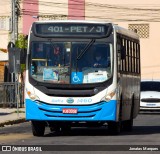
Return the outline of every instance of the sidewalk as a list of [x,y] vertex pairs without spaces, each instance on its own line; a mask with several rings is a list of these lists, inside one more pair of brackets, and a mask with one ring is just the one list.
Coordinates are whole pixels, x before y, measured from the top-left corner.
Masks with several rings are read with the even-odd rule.
[[17,108],[0,108],[0,127],[4,127],[6,125],[10,125],[18,123],[25,122],[25,108],[19,108],[18,110],[18,114],[17,112]]

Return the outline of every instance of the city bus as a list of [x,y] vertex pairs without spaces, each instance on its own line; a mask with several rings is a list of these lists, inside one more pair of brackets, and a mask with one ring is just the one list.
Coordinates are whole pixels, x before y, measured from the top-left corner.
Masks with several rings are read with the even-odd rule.
[[135,32],[127,30],[112,23],[107,22],[85,21],[73,20],[60,21],[37,21],[32,24],[28,37],[27,61],[26,66],[25,93],[26,120],[31,121],[32,131],[34,136],[43,136],[45,132],[45,127],[50,127],[50,131],[55,131],[66,132],[71,131],[73,127],[106,127],[111,134],[119,134],[122,130],[131,131],[133,126],[133,120],[137,115],[139,111],[140,99],[140,41],[138,36]]

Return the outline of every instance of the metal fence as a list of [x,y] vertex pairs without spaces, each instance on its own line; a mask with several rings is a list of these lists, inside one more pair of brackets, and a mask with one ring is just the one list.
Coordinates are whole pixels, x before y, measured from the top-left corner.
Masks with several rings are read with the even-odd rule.
[[16,107],[24,107],[24,94],[23,96],[24,89],[24,85],[18,83],[12,82],[2,82],[4,83],[0,83],[0,107],[11,107],[9,108]]

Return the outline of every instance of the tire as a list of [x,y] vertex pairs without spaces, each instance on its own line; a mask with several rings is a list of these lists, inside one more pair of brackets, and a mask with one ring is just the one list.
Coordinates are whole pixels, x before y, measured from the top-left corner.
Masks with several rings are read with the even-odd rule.
[[121,122],[120,121],[118,122],[109,122],[108,125],[109,133],[112,135],[119,135],[121,131]]
[[108,126],[109,132],[111,135],[119,135],[121,131],[122,125],[122,121],[121,123],[122,119],[122,95],[121,97],[120,104],[120,108],[118,120],[117,122],[108,122]]
[[132,104],[131,109],[130,120],[123,121],[123,122],[122,126],[124,131],[132,131],[133,127],[133,119],[134,105],[134,97],[132,97]]
[[44,136],[45,128],[45,122],[37,121],[31,121],[32,131],[33,135],[36,136]]

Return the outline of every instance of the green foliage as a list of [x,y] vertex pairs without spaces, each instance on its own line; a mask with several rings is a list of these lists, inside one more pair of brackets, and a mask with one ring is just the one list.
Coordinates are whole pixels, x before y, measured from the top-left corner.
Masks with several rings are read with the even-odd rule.
[[18,40],[16,40],[15,45],[17,48],[25,49],[24,48],[26,49],[27,47],[27,40],[24,38],[27,37],[23,34],[19,34],[18,36]]
[[26,68],[26,65],[25,64],[21,64],[21,72],[24,72]]
[[[25,35],[24,34],[20,34],[19,33],[18,38],[15,43],[15,47],[25,50],[23,49],[27,49],[27,40]],[[26,65],[25,64],[21,64],[21,73],[26,69]],[[21,50],[21,52],[22,52],[22,51]]]

